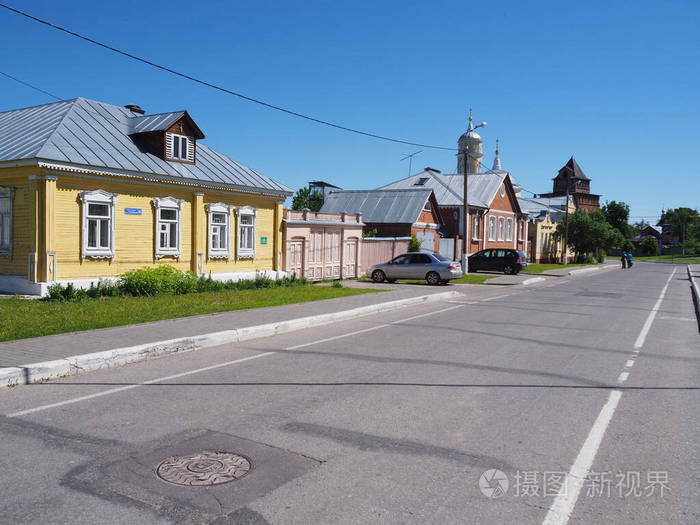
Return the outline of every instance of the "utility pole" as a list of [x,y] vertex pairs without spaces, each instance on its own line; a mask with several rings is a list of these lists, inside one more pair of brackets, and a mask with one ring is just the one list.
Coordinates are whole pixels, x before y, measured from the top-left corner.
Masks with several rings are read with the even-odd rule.
[[[468,273],[468,218],[469,216],[468,193],[469,157],[474,158],[470,153],[468,144],[465,153],[463,192],[463,199],[462,212],[463,216],[462,225],[462,252],[461,263],[463,273]],[[487,122],[482,122],[474,126],[472,123],[471,109],[470,109],[468,133],[472,132],[478,128],[487,126]]]
[[565,222],[564,249],[563,260],[563,264],[568,265],[568,231],[569,227],[568,223],[569,213],[570,186],[570,170],[567,169],[566,182],[566,199]]

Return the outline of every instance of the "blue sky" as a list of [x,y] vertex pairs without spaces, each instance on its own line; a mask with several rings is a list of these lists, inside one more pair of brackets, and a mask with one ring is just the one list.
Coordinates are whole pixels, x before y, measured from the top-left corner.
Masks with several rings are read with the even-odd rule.
[[[551,179],[572,154],[592,181],[592,192],[631,204],[633,217],[657,217],[661,207],[700,206],[700,168],[697,160],[700,80],[700,3],[692,1],[521,2],[402,1],[346,2],[116,1],[112,2],[8,0],[13,6],[144,57],[254,97],[344,125],[417,142],[453,147],[465,128],[468,109],[471,105],[476,119],[490,122],[481,135],[485,138],[485,163],[491,165],[496,137],[501,139],[502,163],[526,189],[535,192],[551,192]],[[414,172],[427,165],[452,173],[455,169],[454,153],[383,142],[345,133],[293,118],[161,72],[2,10],[0,16],[1,70],[64,98],[81,96],[115,104],[137,103],[151,113],[187,108],[204,131],[209,145],[295,189],[318,178],[345,188],[372,188],[408,175],[403,155],[423,149],[414,162]],[[51,102],[50,98],[0,76],[0,110]]]

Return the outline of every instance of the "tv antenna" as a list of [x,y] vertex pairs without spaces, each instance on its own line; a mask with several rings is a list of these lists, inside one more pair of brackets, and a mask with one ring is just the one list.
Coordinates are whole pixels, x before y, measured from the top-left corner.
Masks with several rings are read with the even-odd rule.
[[408,175],[410,176],[411,175],[412,165],[412,158],[417,155],[423,152],[420,150],[405,156],[400,160],[403,161],[409,159]]

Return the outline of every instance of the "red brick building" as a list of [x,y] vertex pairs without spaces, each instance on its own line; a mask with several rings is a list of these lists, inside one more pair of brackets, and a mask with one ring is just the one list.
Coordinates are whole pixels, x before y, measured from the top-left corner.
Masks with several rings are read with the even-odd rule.
[[590,185],[591,179],[586,176],[572,155],[569,160],[559,171],[556,177],[553,178],[553,190],[551,193],[541,194],[541,198],[566,196],[567,190],[567,183],[569,188],[569,194],[577,209],[588,211],[599,209],[599,203],[600,195],[590,193]]

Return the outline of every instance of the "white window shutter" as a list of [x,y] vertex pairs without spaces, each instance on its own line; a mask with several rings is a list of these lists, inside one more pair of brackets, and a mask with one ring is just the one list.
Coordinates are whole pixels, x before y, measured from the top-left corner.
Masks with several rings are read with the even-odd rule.
[[188,141],[187,148],[187,161],[192,162],[196,161],[195,160],[195,140],[191,137],[187,137],[187,143]]
[[166,133],[165,142],[166,157],[173,158],[173,134],[171,133]]

